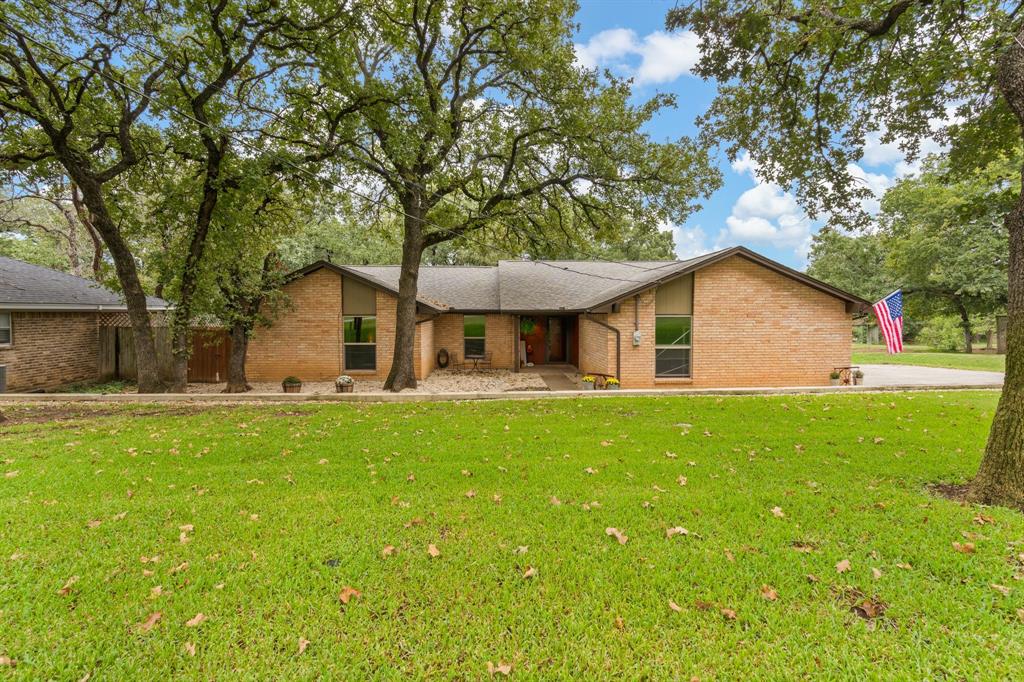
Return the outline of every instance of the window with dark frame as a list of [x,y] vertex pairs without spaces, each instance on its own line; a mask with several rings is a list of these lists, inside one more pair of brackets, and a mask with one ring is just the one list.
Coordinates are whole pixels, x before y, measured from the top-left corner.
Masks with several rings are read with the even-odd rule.
[[686,315],[655,315],[655,344],[656,352],[655,363],[656,377],[691,377],[691,338],[692,316]]
[[464,315],[464,354],[466,358],[483,357],[485,353],[485,345],[486,315]]
[[371,370],[376,370],[376,316],[344,316],[344,362],[346,371]]
[[12,317],[10,312],[0,312],[0,345],[12,345]]

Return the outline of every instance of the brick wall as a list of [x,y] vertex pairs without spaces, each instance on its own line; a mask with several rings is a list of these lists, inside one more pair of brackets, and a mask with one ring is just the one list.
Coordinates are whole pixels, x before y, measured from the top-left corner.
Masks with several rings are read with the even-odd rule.
[[[639,295],[640,346],[631,344],[634,327],[634,297],[621,302],[619,312],[602,316],[621,333],[621,380],[624,388],[643,388],[681,386],[706,387],[781,386],[827,385],[831,368],[850,364],[851,316],[846,312],[844,302],[736,255],[695,272],[691,379],[655,378],[654,374],[655,336],[655,297],[653,289]],[[580,317],[580,370],[615,372],[615,335]]]
[[[654,386],[655,341],[654,328],[655,290],[651,289],[621,302],[619,312],[608,314],[608,323],[620,330],[621,356],[621,380],[624,388],[649,388]],[[614,372],[615,362],[615,343],[614,334],[608,333],[608,365],[610,373]],[[639,300],[639,329],[641,333],[641,343],[637,346],[633,346],[633,334],[636,324],[635,312],[637,308],[636,300]]]
[[[518,336],[513,315],[487,314],[485,326],[485,350],[492,353],[492,366],[496,368],[513,368],[515,363],[515,344]],[[445,348],[451,353],[457,353],[460,361],[464,361],[464,315],[450,313],[441,315],[433,322],[433,345],[435,349]]]
[[291,282],[283,288],[290,302],[270,327],[257,329],[247,351],[247,376],[252,381],[279,381],[289,375],[294,375],[305,381],[317,381],[332,380],[341,374],[341,345],[342,313],[341,309],[342,279],[337,273],[324,268]]
[[513,316],[504,314],[486,314],[485,343],[485,350],[492,353],[492,367],[510,369],[515,367],[515,345],[518,335]]
[[[592,320],[580,315],[579,320],[579,367],[582,372],[594,372],[605,373],[614,372],[615,355],[614,346],[614,334]],[[592,316],[603,321],[607,321],[607,315],[599,314]],[[609,355],[609,346],[612,350]]]
[[417,324],[415,367],[415,375],[419,381],[427,377],[435,370],[436,358],[434,347],[434,321],[428,316],[419,316],[425,320]]
[[[347,373],[357,377],[385,380],[390,371],[393,359],[397,311],[397,298],[388,292],[376,290],[376,371],[349,370],[343,367],[343,308],[342,304],[343,278],[336,272],[323,268],[287,284],[284,289],[290,303],[269,328],[259,328],[250,343],[247,355],[247,376],[252,381],[279,381],[292,374],[305,381],[332,381],[341,374]],[[432,343],[421,344],[422,325],[418,325],[414,359],[417,378],[423,378],[423,353],[430,349],[432,371]]]
[[463,314],[442,314],[433,321],[434,345],[437,350],[444,348],[450,353],[456,353],[461,361],[464,355],[463,338]]
[[734,256],[695,272],[692,357],[694,386],[793,386],[828,385],[831,368],[850,364],[852,318],[845,310],[845,302],[738,256]]
[[96,312],[12,312],[12,328],[13,344],[9,347],[0,347],[0,364],[7,365],[7,391],[14,392],[53,388],[71,383],[98,380],[98,326]]

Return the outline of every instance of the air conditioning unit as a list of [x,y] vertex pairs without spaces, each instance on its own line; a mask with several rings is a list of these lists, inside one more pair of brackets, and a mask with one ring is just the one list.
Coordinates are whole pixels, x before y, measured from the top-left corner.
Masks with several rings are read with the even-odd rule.
[[7,369],[6,365],[0,365],[0,393],[5,393],[7,388]]

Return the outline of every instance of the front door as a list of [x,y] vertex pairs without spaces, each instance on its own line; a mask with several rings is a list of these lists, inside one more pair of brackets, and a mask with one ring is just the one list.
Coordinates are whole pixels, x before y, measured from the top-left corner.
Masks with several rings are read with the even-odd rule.
[[546,325],[547,319],[543,316],[522,317],[520,329],[520,335],[526,346],[526,360],[535,365],[544,364],[546,360]]
[[566,339],[563,318],[557,317],[548,318],[548,358],[550,363],[562,363],[566,362]]

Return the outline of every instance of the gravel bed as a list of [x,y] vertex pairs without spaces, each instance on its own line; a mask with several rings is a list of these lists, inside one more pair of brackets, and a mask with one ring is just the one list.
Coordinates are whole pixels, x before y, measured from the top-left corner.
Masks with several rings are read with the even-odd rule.
[[[425,380],[418,382],[417,388],[404,391],[419,393],[502,392],[532,390],[547,390],[546,385],[539,374],[517,373],[502,369],[492,370],[436,370]],[[369,379],[363,379],[356,376],[354,393],[383,393],[383,382]],[[307,394],[335,393],[334,381],[329,382],[303,382],[302,393]],[[219,393],[225,388],[225,383],[204,383],[188,385],[188,393]],[[283,393],[280,382],[251,382],[254,393]]]

